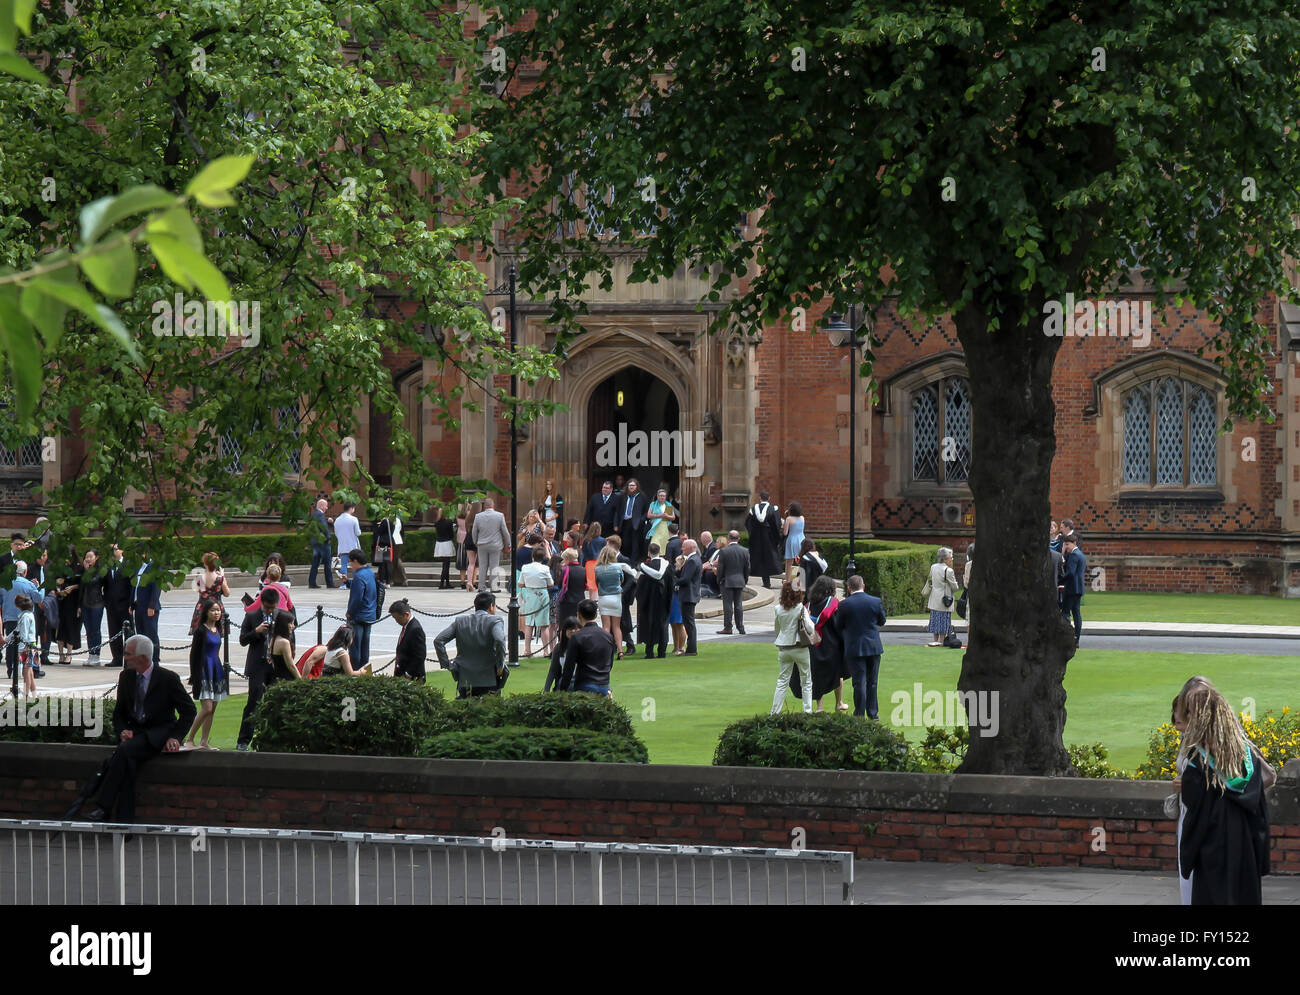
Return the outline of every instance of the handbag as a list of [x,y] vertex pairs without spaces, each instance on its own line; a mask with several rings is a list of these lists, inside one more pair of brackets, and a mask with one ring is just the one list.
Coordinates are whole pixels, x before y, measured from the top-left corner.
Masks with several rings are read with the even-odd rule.
[[967,619],[968,603],[968,594],[964,589],[956,602],[956,611],[960,618]]
[[373,563],[377,565],[388,563],[391,561],[391,546],[377,546],[375,552],[373,559]]
[[[822,637],[816,630],[812,623],[806,608],[801,609],[801,614],[796,632],[796,646],[806,648],[820,645]],[[809,634],[804,624],[805,619],[814,631]]]

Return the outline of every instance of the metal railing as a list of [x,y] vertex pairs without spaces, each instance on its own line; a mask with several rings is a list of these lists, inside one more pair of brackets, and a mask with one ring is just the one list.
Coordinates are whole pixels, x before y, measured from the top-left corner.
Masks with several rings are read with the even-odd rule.
[[0,906],[30,904],[218,904],[516,904],[852,904],[853,856],[850,852],[391,834],[154,825],[124,825],[0,819]]

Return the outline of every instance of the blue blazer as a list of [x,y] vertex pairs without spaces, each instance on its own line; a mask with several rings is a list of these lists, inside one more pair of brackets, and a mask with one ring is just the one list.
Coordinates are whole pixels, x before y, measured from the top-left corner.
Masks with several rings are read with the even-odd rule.
[[147,610],[151,608],[155,611],[156,620],[161,607],[160,598],[160,586],[156,579],[146,583],[139,583],[134,589],[133,607],[136,617],[146,617]]
[[887,622],[881,599],[862,592],[858,592],[843,599],[830,619],[843,639],[843,652],[845,659],[883,655],[883,647],[880,637],[879,626]]
[[1085,588],[1085,580],[1087,569],[1086,557],[1078,547],[1065,559],[1064,590],[1065,595],[1083,595]]
[[355,572],[350,585],[350,592],[346,615],[351,622],[372,623],[377,621],[378,593],[374,573],[369,566],[364,566]]

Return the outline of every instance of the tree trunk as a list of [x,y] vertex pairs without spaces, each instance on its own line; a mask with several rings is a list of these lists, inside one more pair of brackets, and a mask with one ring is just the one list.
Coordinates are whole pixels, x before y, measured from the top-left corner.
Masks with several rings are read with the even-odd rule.
[[[958,687],[963,692],[977,692],[983,713],[997,716],[996,734],[984,735],[972,721],[970,743],[960,773],[1059,775],[1073,772],[1062,738],[1066,715],[1063,682],[1067,662],[1074,654],[1073,628],[1060,616],[1048,553],[1050,477],[1055,448],[1055,408],[1052,397],[1052,368],[1061,340],[1041,333],[1041,300],[1001,298],[1003,327],[990,331],[985,309],[973,305],[954,316],[971,378],[973,417],[973,461],[970,483],[975,503],[977,548],[971,583],[972,626]],[[1011,327],[1026,310],[1030,316],[1028,328]]]

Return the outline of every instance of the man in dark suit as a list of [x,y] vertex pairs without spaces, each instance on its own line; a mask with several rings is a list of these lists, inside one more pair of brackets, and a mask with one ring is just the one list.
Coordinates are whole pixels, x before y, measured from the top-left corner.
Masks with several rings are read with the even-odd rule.
[[643,559],[645,550],[647,517],[649,503],[647,497],[639,488],[639,483],[634,477],[627,481],[626,491],[619,497],[617,504],[617,523],[622,541],[622,552],[636,565]]
[[154,645],[153,654],[153,662],[156,666],[160,660],[160,648],[158,632],[161,605],[160,596],[160,588],[153,562],[147,559],[139,568],[134,578],[132,604],[135,629],[138,634],[148,636]]
[[706,530],[701,533],[699,543],[702,574],[701,578],[703,593],[707,596],[721,596],[720,582],[717,570],[716,554],[720,548],[710,531]]
[[558,688],[562,690],[582,691],[611,697],[609,684],[614,656],[617,648],[611,634],[603,630],[597,620],[598,606],[596,601],[587,599],[580,603],[578,611],[582,627],[570,637]]
[[675,587],[687,639],[686,647],[683,655],[697,655],[696,607],[701,597],[701,564],[697,545],[694,540],[685,539],[681,547],[686,559],[675,582]]
[[1075,533],[1068,533],[1062,541],[1062,550],[1064,554],[1064,574],[1061,607],[1062,616],[1068,619],[1072,617],[1075,637],[1075,646],[1078,647],[1081,634],[1081,601],[1084,593],[1087,568],[1086,558],[1079,546],[1078,538]]
[[868,715],[873,720],[878,718],[877,683],[880,661],[883,649],[878,628],[886,622],[881,599],[867,594],[862,576],[854,575],[849,577],[846,584],[847,596],[840,604],[832,616],[832,621],[842,638],[844,658],[851,675],[854,697],[854,716]]
[[719,539],[723,544],[718,554],[717,572],[721,586],[724,617],[724,627],[720,630],[722,634],[732,634],[732,618],[734,613],[736,629],[740,634],[745,634],[743,619],[743,590],[750,573],[750,552],[740,544],[738,531],[734,530],[724,539]]
[[670,564],[675,564],[677,556],[681,554],[684,537],[680,535],[680,526],[675,522],[670,522],[668,526],[669,538],[666,544],[666,548],[663,555],[667,558]]
[[126,639],[124,654],[125,668],[119,677],[113,723],[119,745],[109,760],[93,801],[93,808],[81,818],[91,822],[114,821],[129,823],[135,821],[134,783],[137,767],[162,752],[177,752],[195,717],[195,704],[176,673],[153,665],[153,641],[141,634]]
[[122,667],[124,660],[123,646],[126,635],[119,635],[124,625],[131,617],[133,579],[128,575],[123,562],[123,552],[117,544],[113,544],[106,573],[102,582],[102,588],[111,641],[110,648],[112,660],[104,666]]
[[611,536],[618,534],[616,528],[616,518],[618,506],[613,490],[613,486],[608,480],[602,484],[600,493],[592,495],[587,506],[584,519],[586,526],[597,521],[601,526],[601,535],[607,539]]
[[[308,526],[313,556],[308,581],[308,588],[317,588],[318,568],[324,567],[326,585],[331,589],[336,588],[331,562],[331,553],[330,538],[333,532],[333,518],[327,517],[328,501],[324,498],[320,498],[310,515]],[[339,556],[346,556],[350,550],[340,552]]]
[[403,599],[390,605],[389,613],[401,628],[396,648],[395,676],[408,677],[416,680],[421,683],[425,682],[426,646],[426,637],[421,625],[414,617],[407,600]]
[[248,685],[248,695],[237,739],[237,751],[247,751],[253,735],[253,715],[267,686],[275,680],[274,671],[269,656],[269,648],[273,638],[272,631],[280,600],[280,593],[272,588],[264,588],[260,595],[259,603],[256,609],[245,613],[241,626],[239,639],[240,645],[249,647],[244,670]]

